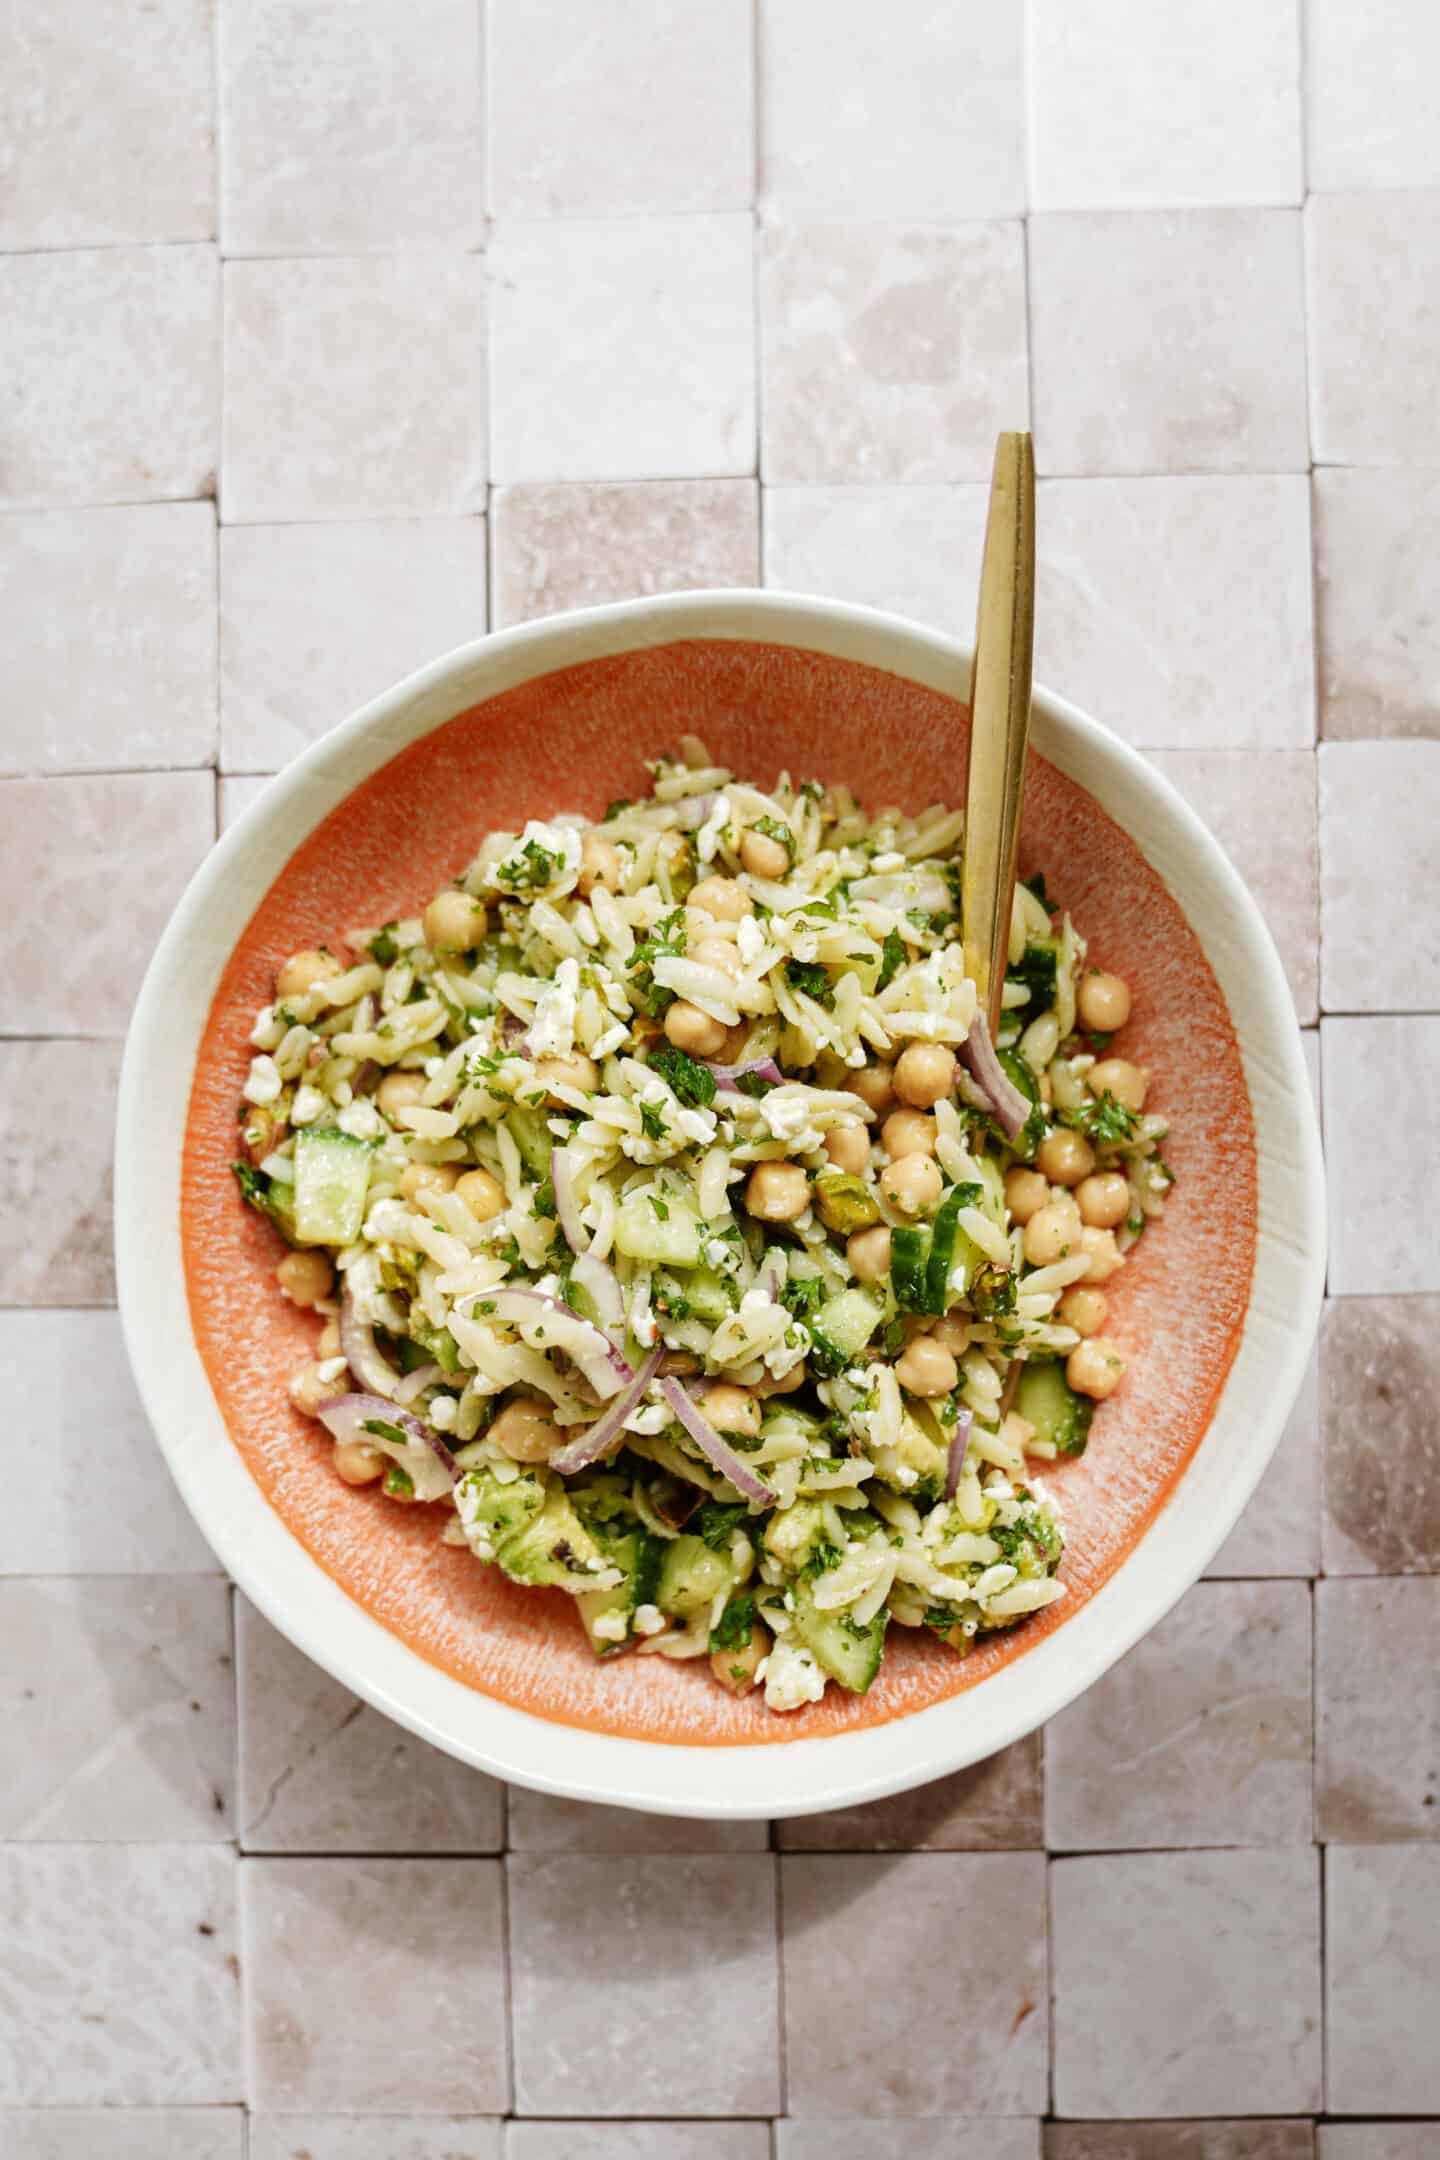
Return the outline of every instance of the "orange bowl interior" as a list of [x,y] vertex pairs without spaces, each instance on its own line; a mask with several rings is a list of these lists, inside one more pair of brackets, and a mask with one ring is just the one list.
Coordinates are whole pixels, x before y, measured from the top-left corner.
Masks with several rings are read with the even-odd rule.
[[829,1689],[823,1703],[782,1719],[717,1687],[704,1667],[633,1655],[597,1665],[564,1593],[521,1590],[440,1539],[438,1510],[402,1507],[334,1479],[325,1433],[289,1407],[286,1378],[313,1350],[316,1324],[280,1298],[272,1279],[279,1241],[239,1197],[230,1169],[251,1024],[289,952],[418,908],[472,856],[486,830],[569,809],[597,816],[609,799],[644,791],[644,758],[695,731],[730,768],[768,783],[781,771],[850,785],[866,805],[956,803],[963,793],[965,710],[950,698],[873,668],[789,647],[700,639],[598,660],[536,679],[481,704],[409,747],[350,794],[299,847],[254,913],[225,966],[193,1077],[182,1181],[182,1239],[195,1339],[230,1435],[267,1499],[320,1567],[417,1653],[484,1694],[553,1721],[672,1744],[766,1744],[878,1724],[964,1691],[1067,1621],[1121,1563],[1168,1497],[1203,1435],[1236,1351],[1254,1265],[1257,1185],[1253,1123],[1233,1028],[1209,964],[1171,894],[1121,828],[1074,782],[1032,754],[1022,837],[1022,872],[1044,869],[1053,901],[1071,910],[1097,962],[1127,976],[1135,994],[1125,1053],[1154,1071],[1150,1105],[1173,1120],[1165,1154],[1178,1179],[1164,1216],[1111,1287],[1110,1325],[1132,1358],[1124,1389],[1098,1413],[1086,1456],[1046,1471],[1066,1518],[1068,1597],[1038,1618],[986,1642],[963,1661],[921,1633],[892,1628],[882,1673],[864,1698]]

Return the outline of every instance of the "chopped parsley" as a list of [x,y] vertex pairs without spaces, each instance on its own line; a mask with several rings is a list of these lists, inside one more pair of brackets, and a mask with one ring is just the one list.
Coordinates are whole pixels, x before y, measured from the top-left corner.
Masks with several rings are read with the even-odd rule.
[[842,1557],[841,1549],[826,1539],[820,1537],[811,1548],[798,1573],[798,1579],[805,1581],[812,1580],[838,1566]]
[[814,999],[826,1008],[833,1006],[835,991],[828,971],[825,966],[817,962],[807,962],[791,959],[786,964],[786,980],[793,988]]
[[492,873],[495,884],[513,892],[537,892],[552,884],[563,864],[563,855],[546,849],[532,837],[497,865]]
[[532,1212],[537,1217],[554,1219],[556,1215],[556,1205],[552,1181],[548,1178],[535,1188],[532,1203]]
[[395,934],[397,922],[392,920],[384,925],[369,942],[367,949],[374,960],[383,966],[388,966],[397,958],[399,947]]
[[716,1092],[715,1077],[705,1065],[668,1043],[654,1049],[649,1059],[650,1068],[658,1072],[683,1106],[702,1108],[707,1107],[713,1102]]
[[752,821],[751,829],[778,842],[785,848],[790,866],[794,866],[797,850],[794,834],[788,824],[766,815]]
[[756,1072],[741,1072],[736,1075],[734,1084],[738,1091],[751,1098],[760,1098],[769,1092],[775,1083]]
[[639,1105],[643,1134],[654,1142],[661,1142],[667,1137],[669,1129],[660,1106],[646,1102]]
[[658,921],[646,937],[637,944],[629,969],[630,985],[637,1002],[650,1017],[657,1018],[674,999],[676,993],[654,982],[654,966],[661,957],[682,956],[687,951],[684,908],[676,908]]
[[781,1290],[781,1303],[798,1318],[805,1319],[824,1302],[826,1294],[825,1278],[818,1274],[811,1276],[790,1277]]
[[1138,1115],[1119,1103],[1110,1091],[1104,1091],[1099,1098],[1073,1110],[1059,1112],[1060,1122],[1081,1132],[1099,1147],[1120,1145],[1133,1138],[1139,1127]]
[[[748,1646],[751,1641],[756,1616],[754,1597],[746,1595],[731,1598],[709,1638],[710,1652],[736,1650]],[[742,1677],[746,1676],[743,1668],[733,1668]]]
[[885,937],[882,953],[882,964],[875,988],[877,994],[885,989],[894,978],[906,961],[906,946],[898,931],[892,930]]
[[633,800],[628,798],[618,798],[611,801],[607,806],[603,815],[602,822],[609,822],[618,817],[625,811],[633,806]]
[[649,1195],[650,1204],[657,1218],[662,1221],[668,1220],[670,1212],[668,1203],[656,1194]]
[[745,1504],[726,1504],[707,1500],[700,1509],[697,1525],[698,1533],[705,1545],[712,1550],[720,1551],[728,1547],[733,1532],[744,1524],[749,1512]]

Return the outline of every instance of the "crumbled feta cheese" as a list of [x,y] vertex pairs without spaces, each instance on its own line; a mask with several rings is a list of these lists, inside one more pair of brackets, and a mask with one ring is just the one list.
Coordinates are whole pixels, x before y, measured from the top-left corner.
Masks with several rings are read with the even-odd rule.
[[719,796],[713,809],[697,834],[696,845],[697,856],[701,863],[708,863],[713,860],[725,829],[730,821],[731,811],[728,797],[722,792]]
[[574,958],[566,958],[561,961],[555,977],[541,992],[527,1033],[530,1052],[535,1058],[568,1056],[574,1048],[574,1028],[579,990],[579,965]]
[[765,1095],[756,1099],[760,1116],[774,1138],[788,1142],[796,1141],[809,1127],[811,1111],[808,1093],[802,1086],[787,1085],[772,1089]]
[[379,1137],[385,1129],[382,1119],[374,1104],[365,1098],[353,1101],[342,1110],[337,1119],[338,1128],[350,1137],[365,1140]]
[[767,1708],[777,1711],[796,1710],[811,1702],[818,1702],[824,1695],[826,1679],[811,1652],[783,1635],[777,1639],[765,1662],[764,1690]]
[[268,1006],[258,1011],[248,1039],[251,1045],[261,1050],[270,1051],[278,1047],[286,1032],[285,1025],[276,1016],[274,1006]]
[[648,1637],[663,1632],[667,1624],[665,1617],[655,1605],[646,1603],[637,1607],[633,1616],[633,1625],[636,1633]]
[[431,1401],[428,1414],[430,1423],[440,1432],[448,1432],[454,1429],[458,1410],[458,1406],[454,1398],[447,1394],[441,1393],[436,1395]]
[[673,1117],[673,1122],[682,1136],[696,1145],[708,1146],[715,1138],[715,1119],[712,1112],[700,1109],[681,1108]]
[[739,954],[743,964],[748,968],[754,966],[765,946],[765,936],[761,924],[754,915],[750,914],[741,918],[737,928],[737,942]]
[[704,1248],[705,1258],[710,1268],[719,1269],[724,1266],[730,1256],[730,1247],[724,1239],[715,1238],[707,1241]]
[[617,1643],[625,1640],[628,1632],[626,1613],[618,1610],[597,1615],[591,1622],[591,1632],[593,1636],[602,1640]]
[[311,1123],[326,1109],[326,1099],[320,1091],[307,1083],[298,1088],[290,1110],[290,1123],[297,1128]]
[[274,1059],[268,1055],[262,1054],[252,1059],[243,1091],[245,1099],[258,1106],[267,1106],[277,1099],[282,1089],[282,1080]]
[[651,1308],[648,1279],[641,1282],[631,1302],[630,1311],[630,1325],[637,1342],[646,1349],[652,1348],[658,1337],[658,1326]]
[[756,1287],[745,1292],[742,1296],[739,1309],[742,1313],[767,1310],[773,1302],[764,1287]]
[[316,1376],[323,1383],[328,1384],[336,1380],[346,1371],[347,1362],[343,1354],[326,1359],[316,1366]]

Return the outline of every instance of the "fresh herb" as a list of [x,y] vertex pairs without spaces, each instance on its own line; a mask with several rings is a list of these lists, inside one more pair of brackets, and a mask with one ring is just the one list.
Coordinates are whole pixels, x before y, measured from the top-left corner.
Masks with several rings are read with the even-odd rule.
[[668,1136],[668,1126],[659,1105],[643,1102],[639,1105],[643,1134],[654,1142],[662,1142]]
[[383,1489],[389,1496],[400,1499],[413,1499],[415,1491],[414,1483],[409,1473],[400,1465],[392,1463],[384,1476]]
[[791,959],[786,964],[786,980],[793,988],[811,997],[827,1008],[833,1006],[835,990],[827,969],[819,962],[807,962]]
[[1000,1264],[987,1262],[979,1268],[969,1286],[968,1295],[976,1315],[983,1319],[994,1319],[1015,1314],[1017,1299],[1017,1288],[1014,1272]]
[[552,1180],[548,1178],[536,1187],[532,1201],[532,1211],[535,1217],[554,1219],[556,1215],[556,1205]]
[[654,1193],[649,1196],[650,1204],[657,1218],[663,1222],[669,1219],[670,1211],[668,1203]]
[[1051,906],[1048,896],[1044,872],[1037,872],[1031,877],[1022,881],[1026,889],[1050,912]]
[[706,1501],[700,1509],[697,1524],[698,1534],[706,1546],[712,1550],[719,1551],[727,1549],[734,1531],[743,1525],[749,1511],[745,1503],[731,1504]]
[[496,865],[492,875],[496,884],[513,892],[536,892],[552,884],[563,862],[562,855],[546,849],[532,837]]
[[397,958],[399,947],[395,934],[397,923],[393,919],[384,925],[369,942],[367,949],[374,960],[383,966],[388,966]]
[[938,1636],[947,1637],[958,1627],[957,1614],[953,1608],[941,1605],[928,1607],[923,1617],[923,1625]]
[[1133,1138],[1138,1129],[1139,1121],[1137,1114],[1125,1107],[1107,1090],[1099,1098],[1072,1110],[1064,1110],[1059,1113],[1060,1122],[1082,1133],[1099,1147],[1118,1146]]
[[1020,960],[1007,974],[1006,982],[1022,984],[1028,990],[1032,1016],[1050,1009],[1055,1003],[1057,994],[1058,944],[1052,940],[1028,942]]
[[1086,1038],[1092,1051],[1098,1055],[1109,1048],[1114,1039],[1114,1031],[1089,1032]]
[[649,1059],[650,1067],[660,1075],[683,1106],[706,1108],[713,1102],[716,1092],[716,1078],[705,1065],[669,1043],[656,1047]]
[[646,937],[637,944],[629,970],[632,991],[641,1008],[652,1018],[658,1018],[674,998],[675,992],[655,983],[654,966],[661,957],[684,955],[686,948],[685,916],[683,908],[676,908],[658,921]]
[[843,1556],[841,1550],[827,1539],[819,1538],[811,1548],[798,1572],[798,1580],[811,1581],[838,1566]]
[[781,1289],[781,1303],[798,1318],[805,1319],[824,1302],[826,1291],[825,1279],[818,1274],[811,1276],[790,1277]]
[[633,806],[633,799],[623,798],[618,798],[611,801],[607,806],[601,822],[609,822],[619,816],[625,811]]
[[509,1234],[498,1242],[495,1249],[496,1257],[500,1259],[508,1266],[514,1266],[520,1259],[520,1247],[513,1234]]
[[742,1072],[735,1075],[735,1086],[738,1091],[751,1098],[760,1098],[769,1092],[775,1083],[756,1072]]
[[882,953],[882,964],[875,988],[877,994],[886,988],[906,962],[906,945],[897,930],[891,930],[885,937]]
[[788,824],[767,815],[754,820],[751,829],[779,842],[785,848],[790,865],[794,865],[797,850],[794,834]]

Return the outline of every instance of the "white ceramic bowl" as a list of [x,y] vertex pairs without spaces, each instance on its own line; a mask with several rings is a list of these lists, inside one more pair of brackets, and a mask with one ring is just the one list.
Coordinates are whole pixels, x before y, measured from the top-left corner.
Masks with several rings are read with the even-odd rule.
[[133,1016],[119,1091],[115,1208],[119,1295],[127,1343],[148,1413],[183,1496],[221,1562],[272,1623],[345,1685],[424,1739],[489,1772],[543,1790],[654,1811],[700,1816],[786,1816],[868,1801],[953,1771],[1022,1737],[1074,1699],[1162,1616],[1214,1556],[1264,1471],[1299,1385],[1317,1317],[1324,1267],[1323,1181],[1317,1129],[1285,977],[1256,905],[1213,840],[1172,789],[1134,751],[1056,696],[1036,692],[1033,747],[1107,809],[1163,879],[1201,942],[1237,1031],[1255,1125],[1259,1196],[1255,1272],[1238,1351],[1206,1433],[1165,1506],[1112,1575],[1067,1622],[969,1691],[878,1727],[763,1746],[679,1746],[573,1728],[487,1698],[420,1656],[369,1616],[316,1564],[266,1501],[229,1437],[193,1338],[179,1232],[181,1152],[196,1050],[225,960],[262,897],[304,836],[359,783],[407,745],[497,692],[587,660],[691,638],[755,641],[824,653],[952,694],[968,680],[968,655],[951,641],[881,613],[770,593],[691,594],[602,608],[496,634],[445,656],[349,718],[279,776],[213,851],[183,897],[156,951]]

